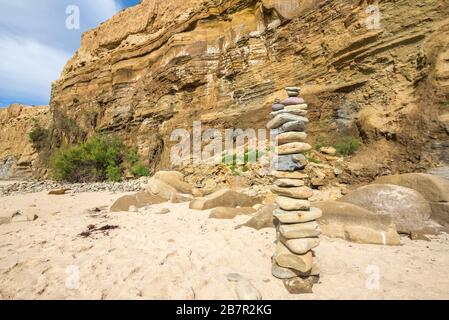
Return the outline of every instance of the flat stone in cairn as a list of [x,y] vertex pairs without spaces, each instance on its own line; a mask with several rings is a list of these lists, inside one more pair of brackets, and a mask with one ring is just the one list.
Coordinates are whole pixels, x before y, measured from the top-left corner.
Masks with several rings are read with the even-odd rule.
[[300,104],[298,105],[292,105],[286,106],[285,105],[284,110],[291,112],[298,111],[307,111],[308,109],[308,105],[306,104]]
[[279,134],[286,132],[303,132],[305,131],[307,127],[307,123],[306,123],[302,121],[291,121],[284,124],[280,127],[276,129]]
[[295,105],[304,104],[305,102],[303,98],[297,97],[289,97],[281,102],[284,106]]
[[304,199],[306,200],[312,197],[314,193],[313,192],[310,188],[304,186],[302,187],[284,187],[272,186],[271,191],[275,194],[286,197],[297,199]]
[[314,263],[311,270],[307,272],[302,272],[292,269],[279,266],[275,260],[275,256],[273,256],[272,259],[272,275],[277,278],[283,280],[288,279],[292,279],[298,277],[302,277],[319,276],[320,272],[320,268],[319,268],[318,264]]
[[305,157],[302,158],[294,155],[287,155],[283,156],[278,156],[273,159],[273,164],[274,170],[281,171],[295,171],[304,169],[307,165]]
[[281,236],[280,239],[285,246],[292,252],[296,254],[302,255],[317,247],[320,243],[320,239],[316,237],[314,238],[289,239],[285,238]]
[[280,209],[274,210],[273,215],[276,218],[283,224],[294,224],[310,222],[314,221],[322,217],[322,212],[320,209],[311,207],[310,210],[298,211],[287,211]]
[[274,104],[272,106],[272,111],[275,112],[279,111],[284,109],[285,106],[282,104],[281,104],[279,99],[276,99]]
[[310,251],[303,255],[298,255],[291,252],[283,243],[279,241],[277,245],[275,256],[275,260],[278,265],[282,267],[287,268],[293,269],[304,273],[308,272],[312,269],[313,265],[313,255],[311,251]]
[[287,211],[308,210],[310,209],[310,201],[306,200],[293,199],[288,197],[280,196],[276,198],[276,202],[279,206],[282,209]]
[[280,113],[271,120],[266,126],[270,129],[276,129],[280,127],[285,123],[294,121],[303,122],[304,124],[308,124],[309,120],[305,117],[292,114],[288,113]]
[[310,222],[294,224],[281,224],[279,227],[279,231],[282,236],[287,239],[294,239],[305,238],[316,237],[320,235],[321,233],[318,223],[315,221]]
[[301,142],[291,142],[293,143],[289,143],[276,147],[275,151],[278,155],[282,155],[297,154],[309,151],[313,148],[309,144]]
[[301,187],[305,185],[304,181],[295,179],[277,179],[274,183],[276,186],[281,187]]
[[281,145],[294,142],[302,142],[306,141],[307,137],[307,134],[303,132],[285,132],[287,133],[282,133],[276,136],[276,141],[278,145]]
[[308,175],[303,173],[299,171],[291,172],[281,171],[277,171],[275,170],[271,172],[271,175],[279,179],[298,179],[300,180],[308,178]]
[[289,97],[298,97],[300,93],[297,91],[292,91],[288,90],[287,93]]
[[286,111],[284,108],[283,110],[275,111],[277,112],[272,112],[271,115],[272,117],[276,117],[277,115],[284,114],[292,114],[294,115],[306,117],[307,115],[307,110],[300,110]]
[[304,277],[298,277],[284,280],[283,282],[285,287],[290,294],[309,294],[313,293],[313,285],[319,282],[319,277],[311,276],[303,278]]
[[299,93],[301,92],[301,88],[296,86],[289,86],[285,88],[286,91],[290,91],[299,92]]

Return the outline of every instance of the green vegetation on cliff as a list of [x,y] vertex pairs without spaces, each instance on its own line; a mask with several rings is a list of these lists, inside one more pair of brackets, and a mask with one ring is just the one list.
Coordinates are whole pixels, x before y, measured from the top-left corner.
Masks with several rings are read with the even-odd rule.
[[149,169],[141,162],[136,150],[129,149],[121,139],[115,137],[101,136],[96,136],[81,144],[73,146],[63,146],[53,155],[50,164],[53,176],[57,180],[72,182],[116,181],[120,181],[127,171],[136,177],[145,176],[149,175]]

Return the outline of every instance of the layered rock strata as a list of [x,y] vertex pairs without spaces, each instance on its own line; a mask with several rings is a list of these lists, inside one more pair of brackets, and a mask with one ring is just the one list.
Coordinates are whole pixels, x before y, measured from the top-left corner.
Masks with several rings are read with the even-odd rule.
[[[264,111],[289,83],[304,83],[304,95],[311,106],[309,134],[317,137],[323,130],[332,135],[350,131],[368,145],[351,164],[350,169],[356,177],[376,176],[381,172],[409,171],[427,166],[436,159],[447,159],[446,107],[449,89],[448,64],[449,41],[447,35],[449,28],[447,2],[430,0],[369,1],[225,0],[144,0],[137,6],[123,11],[97,28],[84,34],[80,49],[67,64],[59,80],[54,83],[51,102],[57,129],[55,133],[67,141],[79,132],[63,124],[74,118],[87,136],[100,132],[117,133],[131,145],[138,146],[140,154],[156,166],[168,167],[172,129],[182,127],[190,128],[194,120],[202,120],[203,127],[234,128],[261,128],[269,119]],[[373,3],[378,13],[368,10]],[[302,117],[303,111],[299,109],[294,114]]]
[[50,109],[46,106],[40,106],[34,107],[17,104],[13,104],[7,108],[0,108],[0,180],[16,179],[20,179],[32,177],[38,169],[37,163],[38,155],[31,142],[29,136],[30,131],[38,124],[44,127],[47,127],[51,119]]

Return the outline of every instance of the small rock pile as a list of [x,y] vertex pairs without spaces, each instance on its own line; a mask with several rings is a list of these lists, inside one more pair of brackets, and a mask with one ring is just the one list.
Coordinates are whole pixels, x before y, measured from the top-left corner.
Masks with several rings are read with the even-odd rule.
[[290,293],[294,294],[311,293],[314,284],[318,281],[319,273],[318,268],[314,262],[314,256],[313,249],[319,245],[320,228],[316,220],[323,214],[319,208],[311,208],[309,198],[313,197],[313,191],[305,185],[304,180],[308,176],[303,172],[308,162],[303,154],[313,148],[305,142],[307,138],[306,129],[309,121],[306,117],[308,107],[303,98],[300,97],[300,87],[289,87],[285,89],[289,97],[281,102],[277,99],[272,108],[272,119],[267,125],[271,132],[271,136],[276,143],[275,154],[272,159],[273,170],[272,174],[276,179],[271,191],[277,195],[276,202],[279,208],[274,210],[273,214],[276,220],[277,230],[277,248],[273,260],[272,274],[276,277],[283,280],[285,286]]
[[136,180],[131,180],[119,182],[107,182],[85,183],[77,183],[73,184],[50,181],[37,181],[33,180],[16,182],[0,186],[0,196],[8,196],[12,195],[36,193],[59,189],[65,189],[70,190],[71,193],[98,192],[103,192],[103,191],[116,193],[129,192],[136,192],[143,189],[148,184],[149,178],[147,177],[143,177]]

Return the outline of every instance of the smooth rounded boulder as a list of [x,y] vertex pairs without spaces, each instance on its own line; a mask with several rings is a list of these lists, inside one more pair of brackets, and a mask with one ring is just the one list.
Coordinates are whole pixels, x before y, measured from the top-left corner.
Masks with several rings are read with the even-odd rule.
[[182,173],[175,171],[158,171],[153,177],[159,180],[160,180],[169,185],[175,189],[180,193],[187,194],[192,194],[192,187],[188,183],[184,182],[184,176]]
[[241,193],[228,189],[224,189],[214,193],[203,198],[198,198],[190,202],[189,209],[200,210],[206,210],[221,207],[235,208],[238,207],[252,207],[257,204],[263,201],[259,198],[255,197],[251,197],[245,194]]
[[412,189],[418,192],[427,200],[431,202],[449,202],[449,181],[440,177],[434,175],[419,173],[409,173],[407,174],[403,174],[386,176],[378,178],[375,182],[377,184],[389,184],[396,185]]
[[379,215],[386,215],[392,218],[399,233],[409,234],[414,231],[418,231],[424,228],[431,215],[431,207],[425,198],[415,190],[395,185],[383,184],[372,184],[356,189],[338,200],[342,202],[350,203],[363,208]]
[[322,234],[332,238],[338,238],[357,243],[367,244],[388,245],[400,245],[400,237],[397,231],[394,223],[392,217],[385,215],[378,215],[358,206],[348,203],[333,201],[324,201],[322,202],[315,202],[314,206],[321,209],[323,215],[317,221],[320,226]]

